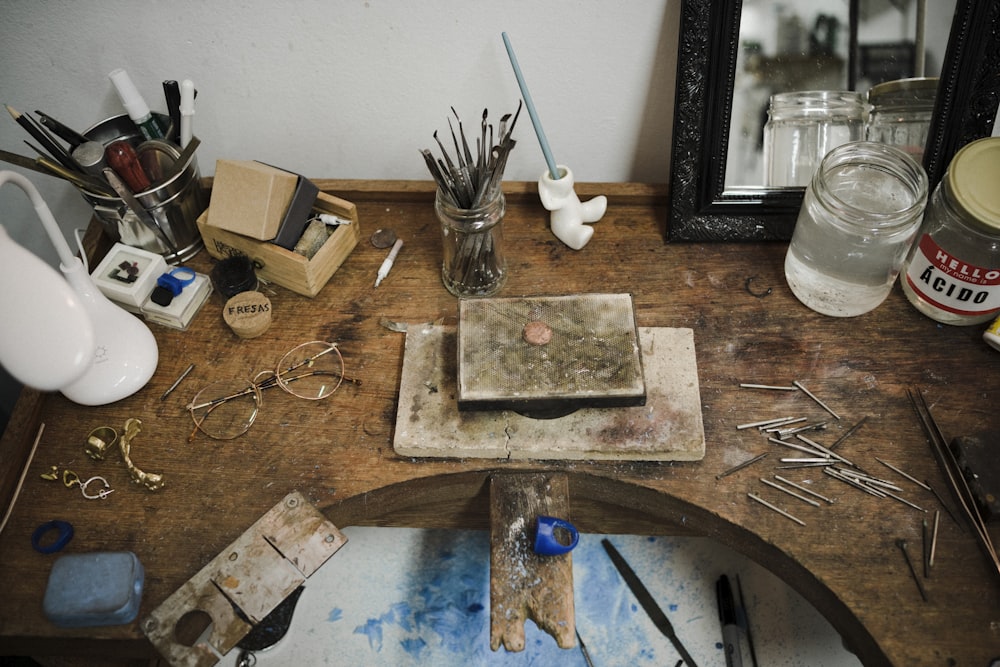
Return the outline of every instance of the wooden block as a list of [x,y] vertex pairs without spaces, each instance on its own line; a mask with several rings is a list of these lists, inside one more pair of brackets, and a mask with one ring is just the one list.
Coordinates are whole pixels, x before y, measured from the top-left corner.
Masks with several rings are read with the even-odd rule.
[[568,477],[564,474],[503,474],[492,477],[490,483],[491,561],[490,579],[491,593],[491,649],[496,651],[502,643],[507,651],[522,651],[525,647],[524,621],[531,618],[539,628],[553,636],[560,648],[572,648],[575,644],[575,625],[571,553],[555,556],[538,556],[533,550],[536,518],[542,514],[569,520]]
[[308,297],[315,297],[352,252],[360,238],[360,227],[356,207],[353,203],[320,191],[313,208],[315,212],[332,214],[351,221],[350,224],[338,225],[319,251],[310,259],[272,243],[258,240],[216,227],[211,222],[211,207],[205,210],[197,220],[197,224],[209,254],[216,259],[242,254],[248,256],[254,263],[258,277]]

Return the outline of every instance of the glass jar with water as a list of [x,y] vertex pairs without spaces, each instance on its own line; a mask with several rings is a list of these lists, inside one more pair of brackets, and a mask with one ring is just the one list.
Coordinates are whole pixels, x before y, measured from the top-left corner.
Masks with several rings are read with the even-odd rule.
[[876,308],[889,294],[916,233],[927,201],[928,183],[924,169],[902,150],[891,146],[869,142],[853,142],[833,148],[821,162],[806,190],[785,260],[785,275],[792,292],[806,306],[823,314],[840,317],[857,316]]

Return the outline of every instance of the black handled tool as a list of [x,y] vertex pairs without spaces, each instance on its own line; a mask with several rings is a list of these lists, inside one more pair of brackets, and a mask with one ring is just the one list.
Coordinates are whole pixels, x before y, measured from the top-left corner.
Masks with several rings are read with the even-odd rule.
[[638,601],[655,625],[671,642],[686,663],[691,667],[697,667],[695,662],[679,640],[672,625],[638,577],[614,546],[606,539],[602,539],[602,544],[615,566]]

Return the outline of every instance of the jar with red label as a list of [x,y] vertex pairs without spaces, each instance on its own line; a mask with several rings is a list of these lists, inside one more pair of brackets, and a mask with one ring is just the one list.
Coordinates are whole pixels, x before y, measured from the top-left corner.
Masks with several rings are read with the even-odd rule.
[[945,175],[932,196],[914,246],[910,250],[902,283],[904,292],[913,306],[922,313],[939,322],[952,325],[971,325],[990,321],[1000,313],[1000,137],[991,137],[969,143],[956,153]]

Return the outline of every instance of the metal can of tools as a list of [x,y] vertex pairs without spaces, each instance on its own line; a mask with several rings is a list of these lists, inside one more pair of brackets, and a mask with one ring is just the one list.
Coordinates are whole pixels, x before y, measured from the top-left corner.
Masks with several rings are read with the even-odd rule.
[[889,294],[916,233],[927,201],[928,181],[923,168],[904,152],[894,147],[870,142],[853,142],[833,148],[823,159],[806,190],[785,260],[785,275],[792,292],[806,306],[823,314],[841,317],[862,315],[880,305]]
[[945,175],[935,190],[919,232],[918,241],[910,251],[902,284],[904,292],[912,305],[920,312],[941,323],[955,325],[972,325],[990,321],[1000,313],[1000,137],[990,137],[969,143],[955,154]]
[[474,208],[461,208],[448,196],[438,189],[435,200],[435,211],[441,226],[443,247],[442,282],[449,292],[458,297],[486,297],[495,295],[503,286],[507,277],[507,263],[504,250],[503,231],[503,221],[505,213],[505,199],[501,190],[497,187],[494,195]]
[[820,162],[828,152],[839,145],[864,139],[864,106],[861,94],[853,91],[801,91],[775,94],[770,97],[769,118],[764,129],[764,185],[771,187],[788,187],[807,186]]

